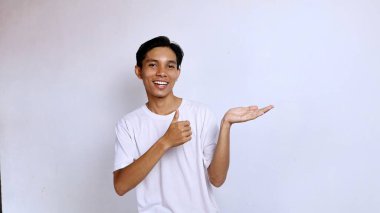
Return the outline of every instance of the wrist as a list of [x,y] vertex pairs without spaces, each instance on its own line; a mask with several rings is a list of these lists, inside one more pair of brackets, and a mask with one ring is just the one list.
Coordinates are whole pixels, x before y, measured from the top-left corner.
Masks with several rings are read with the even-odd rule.
[[221,125],[220,123],[221,128],[230,128],[232,125],[232,123],[228,121],[224,118],[221,120]]
[[161,149],[165,152],[169,149],[170,149],[170,147],[164,137],[161,137],[157,142],[157,144],[160,148]]

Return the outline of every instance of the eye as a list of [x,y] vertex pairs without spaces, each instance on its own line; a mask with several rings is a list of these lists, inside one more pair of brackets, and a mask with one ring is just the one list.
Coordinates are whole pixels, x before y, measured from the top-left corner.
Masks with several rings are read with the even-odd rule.
[[175,65],[171,64],[169,66],[170,69],[175,69]]
[[157,66],[155,63],[149,63],[148,66],[153,68]]

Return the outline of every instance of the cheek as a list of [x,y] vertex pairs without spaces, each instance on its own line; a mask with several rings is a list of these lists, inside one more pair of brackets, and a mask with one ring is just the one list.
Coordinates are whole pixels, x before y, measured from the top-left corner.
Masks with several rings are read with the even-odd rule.
[[173,80],[177,80],[179,77],[179,73],[180,72],[176,71],[172,73],[170,73],[171,80],[172,79]]
[[147,80],[153,76],[154,74],[155,73],[148,70],[143,70],[145,71],[141,72],[141,77],[143,80]]

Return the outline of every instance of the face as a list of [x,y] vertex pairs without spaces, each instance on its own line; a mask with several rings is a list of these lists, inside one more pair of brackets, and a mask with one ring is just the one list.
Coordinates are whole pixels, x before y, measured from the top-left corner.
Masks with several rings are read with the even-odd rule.
[[144,86],[147,93],[148,99],[155,98],[164,98],[169,96],[173,96],[173,89],[174,85],[180,74],[180,69],[177,69],[177,62],[175,53],[171,49],[167,47],[156,47],[147,52],[146,56],[142,63],[142,67],[135,66],[135,72],[138,77],[143,81]]

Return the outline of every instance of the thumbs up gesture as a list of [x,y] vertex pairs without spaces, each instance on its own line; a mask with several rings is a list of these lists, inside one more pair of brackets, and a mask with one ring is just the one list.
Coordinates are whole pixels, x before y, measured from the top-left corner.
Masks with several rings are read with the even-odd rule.
[[168,129],[164,135],[161,138],[166,145],[170,148],[178,146],[183,144],[191,140],[192,130],[191,132],[190,122],[188,121],[178,121],[179,116],[179,112],[177,109],[171,123]]

